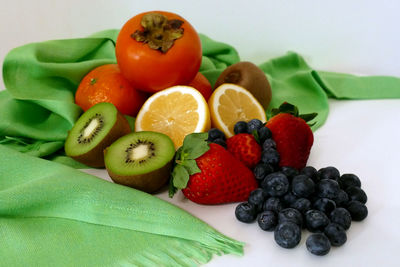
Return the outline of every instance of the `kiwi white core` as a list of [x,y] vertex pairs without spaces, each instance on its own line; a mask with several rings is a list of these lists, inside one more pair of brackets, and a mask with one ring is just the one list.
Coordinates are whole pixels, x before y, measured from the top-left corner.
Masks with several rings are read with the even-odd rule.
[[88,126],[83,130],[83,137],[86,138],[90,137],[97,127],[99,127],[100,123],[98,119],[99,118],[93,118],[90,122]]
[[149,154],[149,149],[148,145],[144,144],[140,144],[140,145],[131,150],[130,149],[129,158],[133,161],[138,160],[146,158]]

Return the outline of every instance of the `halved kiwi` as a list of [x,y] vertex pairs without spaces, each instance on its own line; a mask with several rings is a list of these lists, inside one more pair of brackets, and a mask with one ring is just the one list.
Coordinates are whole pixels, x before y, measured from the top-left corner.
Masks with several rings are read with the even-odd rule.
[[65,144],[65,151],[68,156],[82,163],[92,167],[104,167],[104,155],[103,150],[114,142],[118,138],[131,132],[131,129],[127,120],[116,108],[113,104],[104,102],[96,104],[86,111],[77,121],[73,127],[69,132]]
[[243,87],[249,91],[260,103],[265,109],[267,109],[271,100],[272,95],[271,92],[271,88],[267,78],[265,74],[259,67],[252,63],[247,61],[242,61],[232,65],[228,67],[221,73],[216,82],[214,86],[214,89],[218,87],[224,83],[231,83],[239,85]]
[[112,180],[116,183],[128,186],[145,192],[152,193],[158,190],[167,183],[169,179],[173,160],[175,153],[175,149],[173,141],[166,135],[161,133],[148,131],[141,131],[128,134],[120,138],[105,150],[105,166]]

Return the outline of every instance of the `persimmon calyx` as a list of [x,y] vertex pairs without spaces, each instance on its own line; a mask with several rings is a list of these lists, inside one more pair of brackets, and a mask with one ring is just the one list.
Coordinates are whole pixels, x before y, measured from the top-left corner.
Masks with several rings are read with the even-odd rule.
[[160,52],[165,53],[173,46],[175,40],[180,39],[183,35],[184,29],[181,27],[184,21],[176,19],[168,20],[168,18],[160,13],[152,12],[144,15],[141,21],[141,24],[144,29],[142,30],[137,30],[130,36],[135,40],[139,42],[147,43],[151,49],[159,50]]

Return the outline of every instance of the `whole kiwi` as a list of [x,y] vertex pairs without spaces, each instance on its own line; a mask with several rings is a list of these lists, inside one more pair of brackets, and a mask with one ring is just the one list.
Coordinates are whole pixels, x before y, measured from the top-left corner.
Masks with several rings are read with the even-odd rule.
[[218,87],[224,83],[232,83],[241,86],[249,91],[260,103],[265,109],[267,109],[271,100],[272,94],[270,85],[267,78],[265,74],[259,67],[252,63],[247,61],[242,61],[232,65],[228,67],[221,73],[216,82],[214,86],[214,89]]

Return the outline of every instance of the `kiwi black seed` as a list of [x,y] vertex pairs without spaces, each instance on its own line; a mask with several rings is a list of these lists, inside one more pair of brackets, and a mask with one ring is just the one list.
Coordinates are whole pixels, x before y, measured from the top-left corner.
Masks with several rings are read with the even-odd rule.
[[92,167],[104,167],[104,149],[113,143],[118,138],[131,132],[129,124],[127,120],[116,108],[112,103],[98,103],[86,111],[77,121],[73,127],[69,132],[65,144],[65,151],[68,156],[82,163]]
[[153,193],[160,189],[166,184],[169,179],[172,167],[173,158],[175,154],[175,149],[173,141],[166,135],[161,133],[148,131],[140,131],[131,133],[120,138],[105,150],[104,155],[105,166],[112,180],[116,183],[131,187],[149,193]]
[[270,85],[267,78],[265,74],[259,67],[252,63],[247,61],[242,61],[232,65],[228,67],[221,73],[216,82],[214,86],[214,89],[218,87],[224,83],[231,83],[236,84],[248,90],[260,103],[265,109],[267,109],[271,100],[272,94]]

